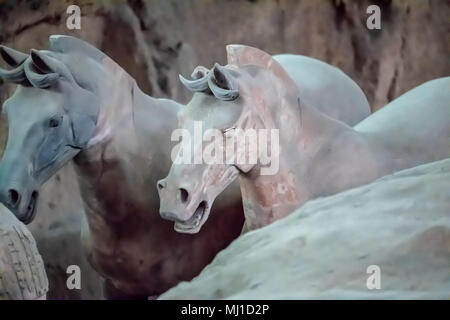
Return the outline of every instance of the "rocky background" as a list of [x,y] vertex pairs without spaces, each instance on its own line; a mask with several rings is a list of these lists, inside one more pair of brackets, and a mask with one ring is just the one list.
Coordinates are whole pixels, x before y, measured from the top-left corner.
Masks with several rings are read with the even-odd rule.
[[[282,53],[296,53],[311,56],[325,61],[340,68],[349,75],[363,88],[373,109],[377,109],[406,91],[428,80],[450,75],[450,56],[449,27],[450,1],[404,0],[349,1],[341,0],[185,0],[114,1],[0,0],[0,43],[27,52],[30,48],[45,49],[50,34],[67,34],[77,36],[90,42],[108,54],[131,74],[145,92],[157,97],[167,97],[183,102],[189,101],[189,93],[179,85],[178,74],[189,75],[198,63],[210,68],[216,62],[225,63],[225,45],[233,42],[255,46],[273,54]],[[101,298],[100,281],[82,257],[78,240],[83,213],[72,169],[68,166],[45,185],[38,211],[38,216],[30,227],[45,261],[50,282],[49,298]],[[79,264],[83,269],[82,291],[65,291],[65,268],[71,264]],[[376,3],[381,9],[381,30],[367,30],[366,25],[366,7]],[[81,29],[71,31],[66,28],[66,9],[72,3],[81,7]],[[0,154],[8,131],[3,118],[0,127]],[[4,101],[13,88],[0,83],[0,103]]]

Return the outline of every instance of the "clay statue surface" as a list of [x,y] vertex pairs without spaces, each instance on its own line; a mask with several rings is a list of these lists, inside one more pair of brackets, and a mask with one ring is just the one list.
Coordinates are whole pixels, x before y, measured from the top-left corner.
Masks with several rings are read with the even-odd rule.
[[0,300],[40,300],[45,299],[48,291],[48,282],[43,261],[37,249],[35,241],[28,229],[20,222],[16,218],[7,208],[0,204]]
[[[183,128],[189,129],[193,120],[200,121],[208,128],[216,128],[223,132],[223,140],[231,139],[236,129],[279,129],[279,167],[277,173],[263,176],[261,164],[243,164],[236,163],[191,165],[173,164],[168,177],[163,180],[164,188],[160,191],[161,207],[164,216],[185,227],[177,229],[182,231],[198,220],[204,223],[208,216],[207,208],[225,186],[239,176],[247,228],[252,229],[264,226],[287,215],[310,199],[329,195],[370,182],[381,176],[425,163],[450,157],[450,78],[443,78],[428,82],[406,93],[352,128],[345,124],[329,117],[314,107],[314,102],[303,99],[302,94],[277,62],[268,55],[256,49],[244,46],[233,46],[228,48],[228,66],[224,67],[217,65],[209,72],[203,72],[203,78],[186,84],[192,89],[192,83],[199,89],[180,116]],[[179,202],[175,193],[180,184],[190,193],[185,202]],[[196,149],[204,148],[206,144],[195,144]],[[203,79],[207,79],[207,85],[201,85]],[[192,215],[200,215],[197,220],[193,219]],[[204,205],[197,211],[199,203]],[[249,154],[249,147],[243,151]],[[195,150],[194,154],[204,150]]]
[[144,298],[162,293],[182,280],[187,280],[197,275],[214,256],[241,233],[243,218],[239,188],[232,189],[225,202],[217,206],[218,211],[225,210],[227,214],[218,214],[198,237],[192,237],[174,232],[172,224],[160,218],[158,212],[159,202],[155,182],[167,173],[170,165],[170,132],[177,127],[176,115],[180,105],[172,100],[150,98],[139,89],[134,79],[101,51],[78,39],[66,36],[50,36],[50,50],[32,50],[30,56],[2,46],[0,52],[6,63],[13,68],[0,70],[0,75],[7,81],[19,84],[15,92],[5,103],[3,108],[9,123],[8,141],[0,167],[0,200],[22,221],[29,222],[33,219],[40,186],[68,161],[73,160],[87,217],[87,225],[82,232],[82,240],[90,263],[105,279],[105,295],[110,298]]
[[[240,45],[228,45],[227,50],[228,65],[225,69],[217,64],[211,71],[203,67],[197,67],[192,74],[193,80],[188,80],[180,76],[182,83],[194,93],[192,100],[178,115],[183,128],[195,135],[192,122],[201,121],[205,131],[212,128],[221,130],[226,140],[234,134],[235,129],[253,130],[281,128],[288,133],[281,152],[286,153],[285,149],[295,148],[296,140],[300,133],[298,129],[301,124],[298,107],[289,105],[300,95],[303,102],[315,108],[328,117],[352,126],[359,122],[370,114],[370,107],[364,94],[358,85],[340,70],[321,61],[307,57],[289,54],[272,56],[258,49]],[[241,177],[254,177],[259,169],[240,165],[221,165],[211,164],[179,165],[174,163],[168,176],[158,183],[161,202],[160,213],[166,219],[175,221],[175,230],[186,233],[197,233],[209,217],[209,209],[219,193],[241,173],[246,174]],[[280,203],[271,215],[270,219],[274,220],[286,214],[298,206],[298,199],[294,199],[293,173],[284,166],[283,172],[276,176],[267,176],[268,180],[274,179],[260,196],[265,197],[266,208],[275,203],[270,199],[276,192],[272,188],[283,188],[284,196],[279,199]],[[244,210],[246,210],[248,227],[255,228],[254,221],[249,215],[253,213],[248,201],[244,201]],[[202,152],[207,148],[207,144],[197,146],[193,153]],[[188,200],[183,202],[183,196],[178,194],[181,189]]]

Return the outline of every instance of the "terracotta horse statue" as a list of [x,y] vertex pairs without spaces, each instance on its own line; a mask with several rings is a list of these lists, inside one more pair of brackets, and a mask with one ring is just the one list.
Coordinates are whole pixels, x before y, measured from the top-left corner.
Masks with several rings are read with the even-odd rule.
[[216,209],[223,212],[210,222],[199,236],[195,237],[175,233],[172,224],[161,219],[158,213],[159,203],[155,182],[167,173],[170,166],[170,134],[177,126],[176,114],[181,105],[171,100],[151,98],[141,91],[133,78],[100,50],[76,38],[65,36],[50,36],[50,50],[32,50],[30,55],[2,46],[0,52],[5,62],[13,68],[0,70],[2,78],[18,85],[14,93],[2,106],[9,124],[8,142],[0,165],[0,200],[22,221],[29,223],[33,219],[41,185],[69,161],[73,161],[82,195],[87,224],[82,231],[82,242],[91,265],[105,278],[105,295],[109,298],[144,298],[160,294],[183,280],[189,280],[199,273],[214,257],[221,250],[240,234],[244,220],[239,189],[232,190]]
[[[228,65],[224,67],[216,64],[212,70],[206,70],[194,80],[182,80],[190,90],[195,91],[193,98],[181,112],[180,117],[183,129],[191,133],[194,121],[201,121],[204,127],[219,131],[218,139],[231,145],[234,150],[240,149],[247,161],[239,162],[234,158],[222,157],[228,161],[205,163],[194,165],[177,162],[173,164],[167,178],[160,182],[161,214],[179,225],[178,230],[199,230],[198,226],[205,222],[209,215],[208,209],[221,190],[239,176],[247,228],[252,229],[264,226],[287,215],[310,199],[329,195],[370,182],[377,178],[396,171],[450,156],[450,78],[439,79],[424,84],[403,95],[352,128],[344,123],[328,116],[317,107],[326,104],[332,109],[341,102],[339,95],[330,98],[326,90],[303,96],[302,89],[275,58],[257,49],[244,46],[229,46],[228,51]],[[251,130],[275,130],[279,135],[276,144],[256,140],[258,162],[250,162],[252,148],[236,144],[238,130],[242,133]],[[277,154],[279,164],[276,171],[271,174],[264,174],[265,164],[260,158],[262,148]],[[205,143],[194,143],[194,154],[202,154],[213,142]],[[186,189],[184,198],[176,197],[177,188]],[[222,147],[215,150],[222,155],[226,150]],[[181,141],[180,151],[186,149]]]

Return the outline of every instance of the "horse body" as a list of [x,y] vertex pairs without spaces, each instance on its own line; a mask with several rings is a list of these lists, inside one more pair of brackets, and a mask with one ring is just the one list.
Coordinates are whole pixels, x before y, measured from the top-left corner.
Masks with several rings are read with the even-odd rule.
[[[407,92],[383,108],[353,128],[367,139],[375,153],[381,154],[382,158],[378,157],[377,162],[382,173],[396,171],[408,167],[416,166],[423,163],[439,160],[450,152],[450,76],[429,81]],[[383,162],[383,158],[388,159]]]
[[[300,105],[303,125],[296,130],[284,131],[284,135],[289,136],[294,132],[298,132],[296,146],[290,146],[285,143],[293,137],[281,139],[281,149],[287,151],[283,155],[285,160],[280,167],[279,173],[274,176],[262,176],[256,172],[240,178],[247,226],[251,229],[266,225],[292,212],[293,208],[300,206],[310,199],[330,195],[365,184],[385,175],[422,164],[450,157],[450,94],[448,90],[450,86],[450,78],[441,78],[426,83],[407,92],[352,128],[325,116],[312,107],[305,104]],[[293,101],[290,108],[298,108]]]
[[[32,51],[31,55],[22,56],[3,47],[2,54],[15,69],[11,71],[0,70],[6,79],[20,84],[14,96],[7,101],[8,117],[10,121],[10,135],[4,161],[0,164],[1,199],[21,219],[30,222],[34,209],[30,204],[25,212],[19,210],[29,198],[28,194],[37,194],[39,186],[69,160],[73,160],[87,219],[82,231],[82,241],[90,263],[105,279],[105,295],[109,298],[144,298],[162,293],[179,282],[193,278],[212,260],[214,256],[240,234],[243,222],[240,194],[232,189],[227,199],[217,206],[218,210],[226,210],[227,214],[219,214],[197,238],[175,233],[171,224],[161,219],[158,213],[159,202],[157,198],[156,182],[170,167],[170,136],[177,123],[176,114],[181,105],[173,101],[149,97],[140,90],[134,80],[112,60],[95,48],[75,38],[61,36],[51,38],[51,51]],[[22,141],[21,125],[26,110],[30,125],[24,135],[35,138],[27,144]],[[19,153],[26,154],[55,154],[51,159],[47,156],[18,159]],[[33,123],[34,117],[39,117],[43,122]],[[38,98],[43,106],[35,105]],[[32,168],[30,176],[25,168]]]

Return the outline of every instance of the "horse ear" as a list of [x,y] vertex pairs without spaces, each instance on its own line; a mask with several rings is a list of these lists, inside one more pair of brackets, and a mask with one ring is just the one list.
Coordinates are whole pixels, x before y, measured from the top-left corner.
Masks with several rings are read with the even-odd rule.
[[15,68],[16,67],[25,61],[28,57],[28,55],[24,53],[15,50],[2,45],[0,45],[0,54],[4,61],[10,66]]
[[27,61],[24,65],[24,69],[28,80],[34,87],[39,88],[47,88],[54,84],[58,79],[59,75],[54,69],[48,61],[36,50],[32,49],[30,55],[32,61]]
[[286,87],[293,90],[298,90],[298,88],[292,79],[287,73],[285,69],[269,54],[259,49],[250,46],[240,45],[227,45],[226,47],[228,64],[239,66],[237,67],[248,65],[255,65],[267,70],[273,74],[279,79],[280,79],[282,84]]
[[47,73],[52,73],[58,71],[55,69],[57,69],[52,60],[50,60],[50,57],[46,56],[46,55],[39,52],[38,50],[32,49],[30,54],[33,64],[40,72]]
[[187,79],[185,78],[181,75],[179,75],[179,79],[184,86],[189,90],[192,92],[203,92],[208,90],[208,79],[207,74],[208,76],[209,71],[208,69],[202,66],[197,66],[191,75],[192,80]]
[[40,51],[32,49],[30,55],[34,69],[37,69],[38,72],[32,72],[35,71],[25,64],[25,68],[29,79],[32,83],[33,78],[45,78],[50,81],[44,85],[48,86],[57,79],[61,76],[70,81],[71,82],[75,82],[75,81],[70,71],[64,63],[53,57],[49,55],[47,51]]
[[214,96],[220,100],[228,101],[235,100],[239,95],[238,84],[236,80],[231,76],[230,71],[216,63],[213,68],[209,77],[208,78],[208,85],[210,89]]
[[30,86],[29,82],[26,78],[25,72],[23,66],[24,62],[28,57],[28,55],[18,51],[12,49],[5,46],[0,46],[0,55],[7,64],[13,68],[8,70],[6,69],[0,68],[0,78],[2,78],[6,81],[25,86]]

